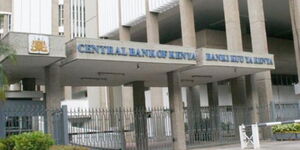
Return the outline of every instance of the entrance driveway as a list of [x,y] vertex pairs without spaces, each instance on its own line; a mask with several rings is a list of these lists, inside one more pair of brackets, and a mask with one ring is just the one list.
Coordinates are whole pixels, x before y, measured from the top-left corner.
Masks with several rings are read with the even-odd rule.
[[[277,142],[261,142],[261,148],[256,150],[299,150],[300,148],[300,141],[287,141],[281,142],[275,141]],[[234,145],[220,146],[216,147],[204,148],[192,149],[195,150],[242,150],[239,144]]]

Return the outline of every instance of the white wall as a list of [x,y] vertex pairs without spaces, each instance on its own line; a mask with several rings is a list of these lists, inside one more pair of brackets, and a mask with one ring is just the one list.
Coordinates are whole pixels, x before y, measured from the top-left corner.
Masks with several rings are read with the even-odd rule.
[[86,99],[80,99],[76,100],[65,100],[61,102],[62,107],[63,105],[67,105],[68,110],[76,109],[80,108],[81,109],[85,109],[89,108],[89,101]]
[[50,0],[13,0],[13,28],[12,30],[16,32],[28,32],[32,33],[51,34],[52,32],[52,20],[51,22],[52,14],[52,1]]
[[232,97],[231,88],[230,84],[225,84],[223,85],[218,85],[218,92],[219,106],[227,106],[232,105]]
[[146,108],[152,108],[151,94],[151,90],[147,90],[146,92],[145,90],[145,98],[146,104]]
[[[99,36],[102,37],[110,36],[112,32],[118,30],[119,26],[119,12],[118,1],[120,0],[98,0],[99,22]],[[121,24],[125,26],[133,26],[145,20],[146,11],[145,8],[145,0],[121,0]],[[149,3],[150,11],[155,12],[161,13],[165,11],[178,5],[179,0],[150,0]]]
[[179,0],[149,0],[149,9],[152,13],[153,12],[161,13],[171,8],[176,6],[177,4],[178,6]]
[[199,84],[200,89],[199,93],[200,91],[200,105],[201,107],[205,107],[209,106],[208,100],[208,96],[207,85],[206,84],[200,85]]
[[289,103],[299,103],[300,97],[300,96],[295,95],[294,88],[293,86],[274,86],[272,87],[273,89],[273,99],[275,103],[282,103],[280,104],[286,103],[284,104]]
[[135,25],[135,24],[140,22],[141,21],[142,21],[146,14],[145,5],[145,0],[121,0],[121,5],[122,25],[129,26]]
[[119,27],[119,13],[118,0],[98,0],[98,5],[99,19],[98,17],[99,23],[98,25],[99,29],[99,36],[101,37],[109,35],[112,32],[118,29]]
[[98,14],[98,10],[97,1],[99,0],[85,0],[85,13],[86,21],[86,28],[85,30],[87,39],[88,38],[98,38],[99,33],[98,32],[98,18],[97,12]]

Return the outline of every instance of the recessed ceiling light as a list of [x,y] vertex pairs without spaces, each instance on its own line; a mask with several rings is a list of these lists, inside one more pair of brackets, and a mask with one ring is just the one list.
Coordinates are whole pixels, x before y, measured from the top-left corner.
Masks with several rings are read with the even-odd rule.
[[106,81],[108,79],[106,78],[92,77],[83,77],[79,79],[84,80],[102,80]]
[[192,78],[212,78],[212,76],[210,75],[192,75]]
[[181,82],[194,82],[194,80],[186,79],[182,79]]
[[100,72],[96,73],[100,76],[107,75],[122,76],[125,76],[125,73],[121,73],[107,72]]

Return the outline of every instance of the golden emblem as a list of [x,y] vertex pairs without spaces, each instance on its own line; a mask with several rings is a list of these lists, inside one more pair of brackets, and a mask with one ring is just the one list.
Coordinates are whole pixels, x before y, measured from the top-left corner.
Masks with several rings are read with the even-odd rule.
[[38,39],[39,40],[33,40],[32,43],[31,51],[34,52],[44,52],[44,53],[48,52],[46,44],[46,42],[42,40]]

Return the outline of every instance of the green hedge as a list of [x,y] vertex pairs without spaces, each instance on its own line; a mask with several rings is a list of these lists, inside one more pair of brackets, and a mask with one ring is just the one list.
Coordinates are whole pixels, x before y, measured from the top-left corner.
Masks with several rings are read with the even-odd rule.
[[278,125],[272,127],[273,134],[274,133],[300,133],[300,124],[296,123],[292,124]]
[[24,133],[17,135],[10,136],[9,138],[4,139],[0,140],[0,150],[49,150],[49,149],[53,144],[54,146],[54,141],[52,137],[50,135],[42,133],[43,132],[27,132],[29,133]]

